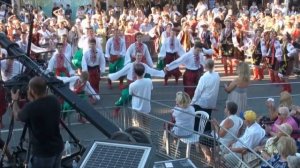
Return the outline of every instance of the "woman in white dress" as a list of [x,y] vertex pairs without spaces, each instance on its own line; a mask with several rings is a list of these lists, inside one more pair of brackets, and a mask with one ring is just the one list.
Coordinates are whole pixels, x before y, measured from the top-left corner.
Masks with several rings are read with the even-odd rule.
[[229,85],[225,84],[225,90],[228,94],[228,98],[227,101],[230,101],[235,102],[238,106],[238,111],[237,109],[238,114],[242,113],[246,110],[247,106],[247,89],[249,85],[250,81],[250,69],[248,64],[244,62],[240,62],[237,68],[237,73],[238,75]]

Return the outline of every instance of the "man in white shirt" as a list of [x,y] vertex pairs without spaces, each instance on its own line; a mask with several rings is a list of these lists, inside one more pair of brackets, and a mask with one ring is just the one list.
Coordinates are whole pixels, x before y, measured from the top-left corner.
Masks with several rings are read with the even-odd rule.
[[136,39],[137,41],[135,43],[131,44],[127,50],[125,58],[125,62],[124,65],[125,65],[131,62],[134,62],[136,58],[135,57],[137,53],[142,53],[142,62],[147,64],[148,66],[153,67],[153,62],[150,53],[146,44],[142,43],[142,38],[143,34],[139,32],[137,33],[136,34]]
[[[122,69],[124,65],[124,59],[126,52],[126,46],[124,38],[121,38],[120,30],[117,27],[113,32],[113,37],[109,38],[106,44],[106,50],[105,57],[108,59],[109,63],[109,73],[114,73]],[[122,77],[118,80],[120,81],[119,86],[120,89],[124,88],[123,87],[123,79]],[[110,89],[112,89],[112,83],[110,79],[108,79],[108,84]]]
[[[212,110],[216,108],[216,105],[218,96],[220,80],[220,77],[218,73],[214,71],[214,61],[210,59],[206,61],[205,65],[205,69],[207,70],[200,79],[198,83],[197,87],[195,91],[194,96],[191,102],[195,109],[195,111],[204,111],[208,113],[209,115],[209,119],[211,119],[211,116]],[[199,120],[198,116],[196,119],[195,117],[195,122],[194,131],[198,131]],[[205,133],[207,131],[211,131],[211,126],[210,122],[207,122],[205,129]]]
[[97,37],[96,38],[92,27],[91,28],[90,26],[86,28],[85,35],[82,35],[79,40],[78,43],[78,47],[83,49],[83,53],[86,50],[90,49],[89,48],[87,44],[88,44],[88,40],[92,38],[95,38],[96,40],[96,47],[100,49],[102,51],[103,51],[102,48],[101,43],[101,39]]
[[256,121],[256,113],[253,111],[249,110],[244,113],[245,123],[247,127],[244,133],[236,142],[231,145],[229,145],[229,149],[234,153],[225,154],[224,157],[228,166],[229,167],[233,167],[238,164],[239,160],[235,157],[237,156],[241,158],[243,154],[247,153],[248,148],[249,149],[253,149],[259,145],[262,140],[265,136],[265,131]]
[[[187,53],[177,59],[169,64],[167,64],[165,70],[167,71],[171,71],[177,68],[181,65],[185,65],[186,70],[185,71],[183,77],[183,79],[184,91],[189,94],[190,97],[193,98],[195,90],[195,87],[197,84],[203,72],[203,68],[205,64],[205,59],[204,54],[209,54],[210,56],[213,52],[212,48],[208,50],[204,49],[202,44],[197,42],[193,48]],[[195,86],[194,87],[190,87],[193,86]]]
[[169,22],[166,26],[165,31],[162,32],[161,37],[161,43],[164,44],[164,43],[167,38],[171,36],[172,29],[173,25],[170,23]]
[[134,82],[129,85],[129,95],[133,96],[132,97],[132,109],[136,110],[137,111],[145,113],[149,113],[151,110],[151,106],[150,102],[151,96],[151,91],[153,90],[153,86],[152,81],[150,78],[144,78],[145,70],[145,69],[144,65],[140,63],[136,63],[135,65],[134,63],[134,73],[136,74],[137,78]]
[[104,55],[100,49],[98,48],[96,48],[96,41],[93,37],[91,40],[90,38],[88,42],[89,44],[89,49],[87,50],[83,53],[82,64],[82,71],[88,71],[89,73],[89,81],[91,84],[91,85],[96,92],[97,93],[99,93],[99,88],[101,73],[104,73],[105,71],[105,60]]
[[56,44],[57,49],[52,56],[49,61],[47,69],[48,72],[54,72],[55,76],[68,76],[66,77],[73,76],[75,73],[76,72],[72,69],[71,64],[65,56],[64,53],[63,47],[63,43],[60,42]]
[[[150,113],[151,109],[151,102],[150,104],[151,94],[153,87],[152,80],[149,78],[144,78],[145,70],[145,66],[141,63],[138,63],[134,64],[134,72],[137,78],[134,82],[129,85],[129,93],[132,97],[132,109],[142,113]],[[142,114],[138,114],[137,116],[136,123],[139,127],[147,127],[149,126],[147,118],[143,115]]]
[[70,44],[68,42],[67,34],[63,34],[60,38],[61,38],[61,42],[63,43],[63,51],[65,56],[69,63],[70,62],[71,64],[72,56],[72,48]]
[[[171,32],[171,36],[167,38],[160,48],[160,52],[158,55],[158,63],[157,68],[159,69],[163,69],[165,64],[169,64],[171,63],[179,57],[180,57],[185,54],[185,52],[180,42],[176,37],[176,34],[174,28]],[[181,75],[182,75],[179,69],[179,67],[176,68],[167,72],[165,76],[164,83],[164,85],[167,85],[168,79],[170,77],[173,75],[175,77],[176,83],[177,84],[178,84],[178,80]]]

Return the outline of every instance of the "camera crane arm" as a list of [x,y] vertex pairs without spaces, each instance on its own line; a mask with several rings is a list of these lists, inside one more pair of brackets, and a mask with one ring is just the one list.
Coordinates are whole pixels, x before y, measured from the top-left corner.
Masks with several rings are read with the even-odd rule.
[[61,97],[69,103],[72,107],[78,111],[93,125],[104,134],[107,138],[112,138],[113,135],[122,130],[111,122],[105,118],[98,112],[89,104],[78,97],[75,93],[70,90],[68,85],[65,84],[61,81],[56,78],[49,75],[43,70],[22,51],[17,44],[12,42],[7,38],[5,34],[0,33],[0,45],[8,51],[8,55],[16,59],[20,62],[31,72],[35,75],[43,77],[46,81],[50,89],[57,95]]

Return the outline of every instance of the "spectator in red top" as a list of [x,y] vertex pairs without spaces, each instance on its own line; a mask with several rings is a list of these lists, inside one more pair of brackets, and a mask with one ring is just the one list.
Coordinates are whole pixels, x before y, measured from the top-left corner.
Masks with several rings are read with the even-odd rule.
[[294,31],[292,33],[292,40],[295,41],[296,41],[296,39],[300,38],[300,23],[299,21],[296,25],[296,27]]

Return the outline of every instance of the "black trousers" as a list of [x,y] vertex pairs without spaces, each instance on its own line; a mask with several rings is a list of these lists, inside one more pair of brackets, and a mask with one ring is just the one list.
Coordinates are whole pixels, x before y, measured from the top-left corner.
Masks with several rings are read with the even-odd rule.
[[[207,109],[203,108],[198,105],[193,105],[193,106],[196,112],[197,111],[204,111],[208,113],[209,115],[209,120],[211,120],[211,117],[212,109]],[[200,117],[196,117],[195,119],[194,130],[197,131],[198,131],[200,119]],[[211,132],[211,125],[210,121],[207,121],[207,122],[204,132]]]

